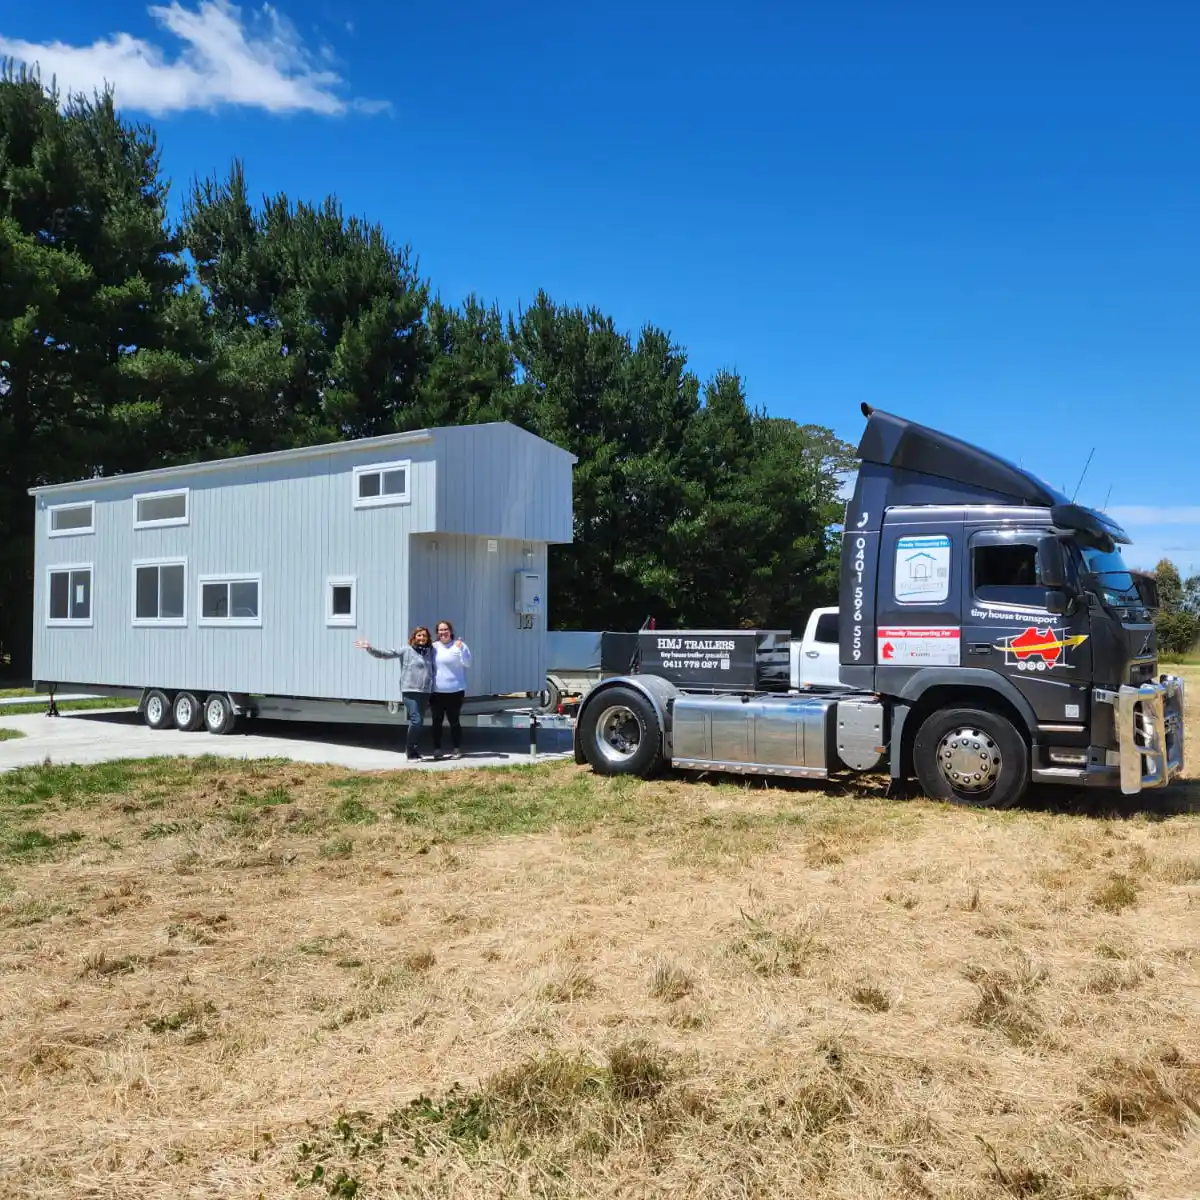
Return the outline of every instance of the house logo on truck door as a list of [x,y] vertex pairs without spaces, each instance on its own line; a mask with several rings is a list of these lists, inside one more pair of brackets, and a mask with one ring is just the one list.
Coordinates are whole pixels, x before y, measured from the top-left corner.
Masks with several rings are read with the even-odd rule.
[[1006,666],[1015,666],[1019,671],[1042,672],[1059,667],[1069,668],[1074,665],[1067,660],[1066,652],[1088,640],[1087,634],[1065,636],[1063,631],[1052,627],[1042,628],[1031,625],[1019,633],[1000,639],[996,644],[1004,653]]

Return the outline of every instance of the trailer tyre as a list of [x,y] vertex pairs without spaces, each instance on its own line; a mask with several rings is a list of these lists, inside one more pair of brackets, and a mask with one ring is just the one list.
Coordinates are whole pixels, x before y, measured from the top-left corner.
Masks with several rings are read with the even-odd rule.
[[175,727],[182,731],[189,732],[197,730],[203,722],[203,713],[200,702],[194,694],[186,691],[182,691],[176,695],[172,710]]
[[922,788],[930,798],[973,807],[1009,808],[1023,797],[1029,782],[1029,752],[1025,740],[1007,717],[987,709],[962,707],[938,711],[929,716],[919,728],[913,746],[913,765]]
[[662,766],[662,730],[657,713],[647,698],[633,689],[618,686],[594,698],[585,713],[577,734],[586,761],[596,773],[603,775],[633,775],[648,779]]
[[143,714],[146,725],[153,730],[161,730],[170,728],[173,724],[173,708],[170,698],[161,689],[152,689],[147,693],[143,707]]
[[228,696],[221,694],[210,694],[204,702],[203,715],[203,722],[208,732],[215,735],[223,735],[231,732],[236,720],[236,715],[232,704]]

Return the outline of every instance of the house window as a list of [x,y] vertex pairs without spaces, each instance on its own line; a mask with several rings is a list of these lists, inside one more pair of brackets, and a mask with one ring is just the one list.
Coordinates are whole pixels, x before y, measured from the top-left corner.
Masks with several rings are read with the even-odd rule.
[[134,605],[133,624],[138,625],[152,625],[182,626],[186,624],[186,560],[165,560],[161,561],[134,563]]
[[200,591],[200,613],[198,624],[205,626],[240,627],[260,627],[262,623],[260,601],[261,577],[257,575],[229,575],[225,576],[202,576],[199,581]]
[[55,506],[49,509],[49,537],[55,537],[88,534],[94,533],[94,501],[76,504]]
[[1037,553],[1036,545],[1031,543],[1005,542],[996,544],[977,545],[973,549],[972,564],[974,593],[979,600],[1042,608],[1045,602],[1045,588],[1039,588]]
[[409,503],[409,482],[411,462],[404,461],[359,467],[354,469],[354,506],[359,508]]
[[326,623],[330,626],[347,626],[351,627],[356,625],[356,580],[352,577],[332,577],[327,582],[327,602]]
[[187,525],[189,517],[189,493],[188,488],[135,495],[135,520],[134,527],[138,529],[182,525]]
[[92,626],[92,565],[88,565],[53,567],[48,570],[48,595],[47,624],[53,626]]

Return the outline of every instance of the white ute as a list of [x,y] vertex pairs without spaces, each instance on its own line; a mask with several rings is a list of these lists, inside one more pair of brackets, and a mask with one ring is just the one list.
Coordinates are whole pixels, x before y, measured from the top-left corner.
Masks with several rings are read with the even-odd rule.
[[839,667],[838,607],[816,608],[810,615],[802,639],[790,641],[790,685],[794,690],[812,686],[835,687],[840,686]]

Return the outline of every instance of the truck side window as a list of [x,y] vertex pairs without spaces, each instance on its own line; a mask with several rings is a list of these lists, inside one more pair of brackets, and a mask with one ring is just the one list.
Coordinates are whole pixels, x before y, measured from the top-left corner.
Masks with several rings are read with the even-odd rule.
[[1037,550],[1034,544],[1004,543],[974,547],[972,564],[975,595],[980,599],[1003,603],[1041,607],[1044,603],[1044,590],[1038,587]]
[[818,617],[814,636],[814,640],[819,643],[837,644],[839,642],[838,613],[825,613]]

